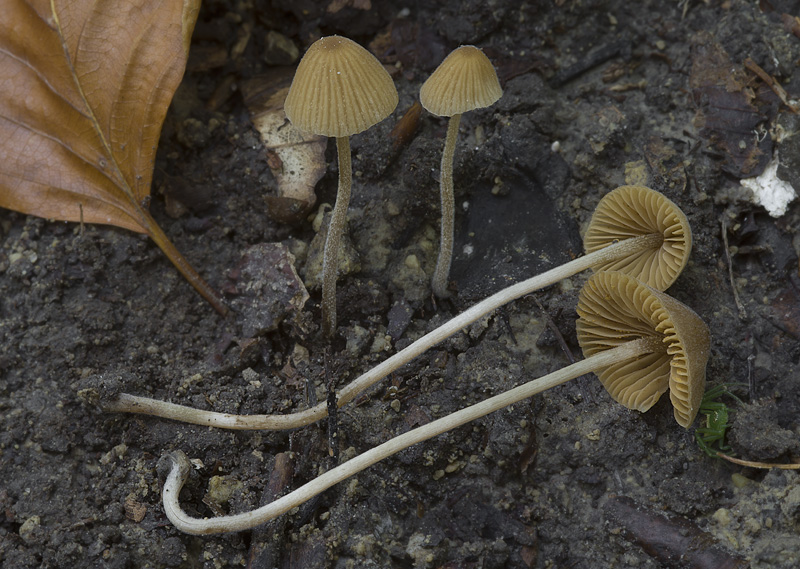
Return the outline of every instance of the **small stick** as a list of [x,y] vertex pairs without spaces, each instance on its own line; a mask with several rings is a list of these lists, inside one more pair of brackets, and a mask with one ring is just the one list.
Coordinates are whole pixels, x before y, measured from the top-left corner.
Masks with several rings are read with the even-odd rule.
[[554,320],[546,310],[538,299],[534,298],[535,303],[544,316],[545,317],[547,326],[553,333],[559,345],[570,363],[574,363],[576,360],[565,340]]
[[[552,331],[556,338],[558,343],[568,360],[570,364],[575,363],[576,360],[565,340],[554,320],[544,308],[540,301],[534,297],[534,300],[537,306],[544,315],[547,322],[547,327]],[[586,385],[586,393],[591,403],[595,403],[595,400],[591,390]],[[580,383],[585,384],[592,379],[587,375],[580,378]]]
[[[551,285],[593,266],[630,256],[644,250],[659,247],[663,241],[663,234],[649,234],[623,240],[604,248],[575,259],[565,264],[506,288],[485,299],[419,339],[354,380],[337,393],[337,406],[341,407],[354,399],[364,391],[424,352],[498,308],[529,293]],[[105,412],[124,412],[146,414],[197,425],[238,430],[279,430],[292,429],[313,423],[327,416],[327,402],[322,402],[306,410],[284,415],[240,415],[201,410],[144,397],[121,393],[112,400],[100,404]]]
[[800,113],[800,106],[795,102],[790,100],[788,94],[778,82],[762,68],[749,57],[744,60],[745,67],[754,73],[765,82],[789,109],[796,114]]
[[411,446],[448,431],[594,370],[625,360],[667,349],[660,340],[651,337],[634,340],[600,353],[561,369],[397,436],[328,471],[288,494],[258,509],[238,514],[207,519],[192,518],[179,505],[179,494],[192,467],[185,454],[178,450],[163,456],[159,463],[159,469],[168,465],[170,469],[162,491],[163,505],[168,518],[181,531],[195,535],[240,531],[252,528],[273,519],[307,501],[329,488],[374,464]]
[[328,423],[328,441],[330,462],[331,466],[337,465],[339,461],[338,424],[338,414],[337,399],[335,387],[335,377],[330,373],[329,364],[329,359],[330,355],[328,346],[325,352],[324,360],[325,374],[326,378]]
[[[284,542],[283,535],[286,523],[286,518],[282,518],[273,524],[255,529],[251,537],[251,542],[246,569],[255,569],[261,567],[273,567],[278,565],[278,558]],[[262,505],[270,502],[278,497],[290,486],[294,471],[294,453],[288,452],[281,452],[276,455],[273,468],[266,488],[262,494],[261,501]]]
[[627,496],[612,496],[603,507],[606,518],[611,522],[620,526],[626,539],[641,546],[644,551],[666,567],[679,567],[689,569],[747,569],[751,566],[746,559],[729,553],[719,546],[715,539],[693,522],[681,517],[666,517],[650,508],[638,504]]
[[717,456],[732,463],[743,466],[762,469],[769,469],[800,470],[800,463],[790,463],[786,464],[774,463],[767,463],[751,461],[746,460],[733,457],[717,450]]
[[736,285],[735,284],[732,266],[732,259],[730,254],[727,233],[727,225],[723,213],[723,217],[721,221],[721,230],[728,270],[729,278],[733,292],[734,299],[738,310],[740,319],[745,321],[747,318],[747,314],[745,309],[739,298]]

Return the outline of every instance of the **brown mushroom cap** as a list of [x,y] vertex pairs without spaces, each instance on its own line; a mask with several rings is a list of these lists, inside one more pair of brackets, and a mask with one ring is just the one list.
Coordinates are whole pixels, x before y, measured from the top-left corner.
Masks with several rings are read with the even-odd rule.
[[437,116],[452,116],[476,109],[490,106],[502,96],[502,92],[495,69],[482,50],[474,46],[461,46],[449,54],[420,88],[420,102],[426,110]]
[[317,40],[308,50],[300,62],[285,102],[284,107],[287,116],[294,126],[301,130],[324,136],[345,137],[364,131],[389,116],[398,104],[398,95],[392,79],[382,65],[370,52],[351,40],[340,36],[329,36]]
[[584,238],[584,246],[587,253],[607,247],[617,241],[648,234],[663,234],[663,242],[660,248],[646,250],[630,257],[595,266],[594,270],[618,270],[632,275],[650,286],[663,291],[672,284],[686,265],[692,246],[691,228],[685,215],[678,206],[657,191],[641,186],[621,186],[603,197],[595,210]]
[[585,357],[616,347],[628,341],[643,338],[652,338],[663,344],[664,350],[642,356],[634,360],[621,361],[596,372],[601,382],[614,399],[626,407],[644,412],[654,405],[661,395],[669,388],[676,421],[682,426],[688,428],[696,416],[704,393],[706,365],[709,353],[710,340],[708,327],[693,311],[678,301],[624,273],[613,271],[603,271],[592,275],[581,291],[578,304],[577,336]]

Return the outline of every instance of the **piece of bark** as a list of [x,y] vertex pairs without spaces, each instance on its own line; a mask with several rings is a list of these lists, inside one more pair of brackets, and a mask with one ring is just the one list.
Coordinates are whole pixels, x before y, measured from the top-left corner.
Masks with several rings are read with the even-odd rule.
[[613,496],[605,503],[604,510],[605,516],[613,525],[622,529],[623,536],[629,541],[638,545],[649,555],[668,568],[683,569],[749,569],[750,565],[744,558],[733,555],[724,550],[712,536],[688,519],[677,516],[666,516],[642,505],[625,496]]

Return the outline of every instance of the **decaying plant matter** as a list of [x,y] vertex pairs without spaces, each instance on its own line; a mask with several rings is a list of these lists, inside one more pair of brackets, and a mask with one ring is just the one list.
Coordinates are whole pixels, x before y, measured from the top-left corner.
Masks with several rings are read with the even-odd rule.
[[622,535],[629,541],[641,546],[644,551],[666,567],[671,567],[676,559],[680,559],[680,566],[689,569],[749,569],[750,563],[743,557],[726,552],[710,534],[688,519],[674,516],[667,517],[648,506],[640,504],[625,496],[613,496],[602,506],[608,522],[622,530]]

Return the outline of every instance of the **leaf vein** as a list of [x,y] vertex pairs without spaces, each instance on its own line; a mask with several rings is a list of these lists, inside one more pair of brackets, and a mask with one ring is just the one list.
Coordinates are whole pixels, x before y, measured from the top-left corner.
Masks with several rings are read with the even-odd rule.
[[46,132],[41,131],[26,123],[17,120],[4,114],[0,113],[0,119],[5,120],[37,136],[44,138],[61,146],[68,152],[108,179],[111,183],[118,187],[119,183],[109,176],[109,174],[103,169],[99,168],[97,164],[90,159],[78,153],[68,144],[61,139]]
[[3,54],[16,61],[32,71],[43,84],[56,96],[81,115],[88,120],[92,120],[90,116],[86,111],[75,106],[71,101],[55,88],[45,75],[28,61],[5,49],[0,46],[0,54]]

